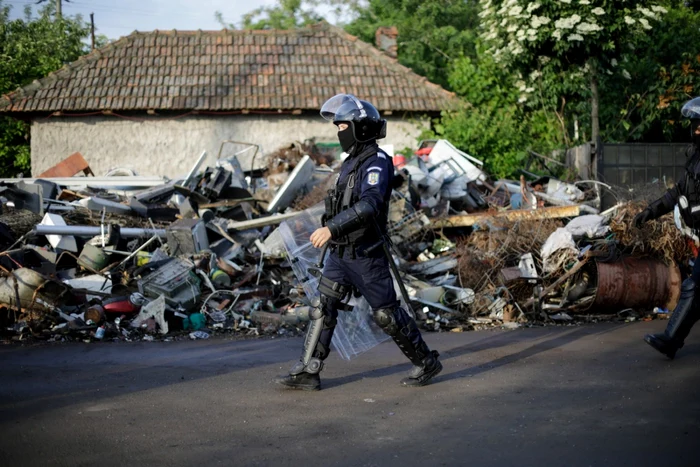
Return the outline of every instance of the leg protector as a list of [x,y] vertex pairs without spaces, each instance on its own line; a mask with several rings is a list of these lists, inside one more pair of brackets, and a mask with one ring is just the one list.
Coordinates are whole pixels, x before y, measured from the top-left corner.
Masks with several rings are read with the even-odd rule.
[[374,310],[373,317],[375,321],[395,342],[402,351],[414,365],[422,365],[424,359],[431,353],[423,339],[419,330],[415,322],[406,311],[398,306],[390,308],[381,308]]
[[374,318],[377,323],[395,342],[414,365],[408,377],[401,381],[402,385],[412,387],[422,386],[426,384],[443,369],[438,359],[439,355],[438,351],[431,351],[423,339],[414,319],[403,309],[397,306],[393,308],[383,308],[374,310]]
[[645,336],[645,341],[655,349],[673,359],[677,351],[683,347],[685,338],[688,336],[692,327],[700,316],[700,308],[695,300],[696,284],[692,278],[688,278],[682,283],[680,299],[669,321],[664,333],[656,334],[650,334]]
[[320,299],[320,306],[313,309],[310,314],[310,321],[305,340],[301,360],[295,364],[290,371],[290,375],[297,375],[304,373],[317,374],[323,369],[323,362],[330,352],[330,344],[337,321],[338,308],[347,291],[345,287],[322,276],[319,283]]
[[313,357],[314,352],[318,344],[323,328],[323,315],[321,309],[315,308],[310,312],[310,321],[304,343],[301,359],[290,370],[290,375],[297,375],[304,372],[314,374],[318,373],[323,369],[323,364],[321,360]]

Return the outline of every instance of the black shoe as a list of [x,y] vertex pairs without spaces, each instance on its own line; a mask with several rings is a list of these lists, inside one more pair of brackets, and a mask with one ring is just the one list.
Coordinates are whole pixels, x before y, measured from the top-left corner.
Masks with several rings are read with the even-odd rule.
[[676,353],[681,346],[680,346],[666,335],[664,332],[660,334],[647,334],[644,338],[645,342],[661,353],[665,355],[670,359],[674,359]]
[[426,357],[423,361],[423,365],[419,366],[417,365],[413,367],[408,377],[401,380],[401,385],[408,387],[418,387],[423,386],[429,383],[431,379],[439,374],[443,368],[438,359],[439,355],[438,351],[432,351],[430,356]]
[[308,391],[316,391],[321,389],[321,383],[319,374],[311,374],[304,372],[294,375],[288,375],[276,378],[275,382],[284,386],[296,389],[300,389]]

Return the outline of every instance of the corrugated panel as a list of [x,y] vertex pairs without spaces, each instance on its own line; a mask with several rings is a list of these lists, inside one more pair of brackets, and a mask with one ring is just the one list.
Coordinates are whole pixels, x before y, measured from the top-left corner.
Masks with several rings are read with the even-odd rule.
[[[651,183],[671,183],[676,181],[684,175],[688,143],[661,143],[659,144],[603,144],[602,153],[598,161],[598,176],[599,180],[614,186],[631,188]],[[603,195],[603,207],[606,208],[614,205],[616,201],[613,195],[604,190]]]

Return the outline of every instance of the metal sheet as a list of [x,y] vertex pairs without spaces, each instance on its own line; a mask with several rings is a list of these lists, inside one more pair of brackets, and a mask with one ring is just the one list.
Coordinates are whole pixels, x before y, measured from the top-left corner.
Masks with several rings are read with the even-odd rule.
[[483,166],[483,162],[458,149],[447,140],[438,140],[429,155],[431,164],[437,164],[449,160],[454,161],[466,173],[470,180],[486,180],[486,175],[476,164]]
[[[51,235],[47,235],[47,239],[53,248],[56,248],[77,253],[78,251],[77,245],[74,237],[70,236]],[[64,220],[60,215],[48,213],[44,217],[41,224],[43,225],[56,226],[67,226]]]
[[186,177],[182,185],[189,188],[192,182],[200,167],[204,161],[207,155],[207,151],[203,151],[202,153],[195,163],[191,170]]
[[306,154],[297,165],[285,183],[277,192],[275,196],[268,206],[268,212],[272,213],[283,210],[289,206],[302,188],[310,180],[313,175],[315,164],[313,160]]

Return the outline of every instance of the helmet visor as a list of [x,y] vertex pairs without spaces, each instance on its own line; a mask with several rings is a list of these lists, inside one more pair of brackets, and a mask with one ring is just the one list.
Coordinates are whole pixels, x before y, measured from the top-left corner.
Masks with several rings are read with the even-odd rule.
[[691,119],[700,119],[700,97],[697,97],[687,102],[682,108],[681,112],[684,117]]
[[322,117],[328,121],[334,122],[341,121],[352,121],[356,118],[362,118],[366,116],[366,112],[360,100],[353,95],[349,94],[337,94],[325,102],[322,107],[320,113]]

